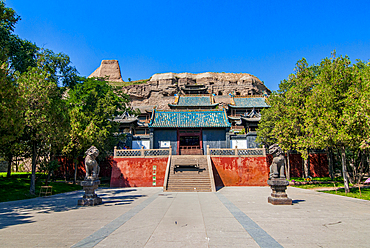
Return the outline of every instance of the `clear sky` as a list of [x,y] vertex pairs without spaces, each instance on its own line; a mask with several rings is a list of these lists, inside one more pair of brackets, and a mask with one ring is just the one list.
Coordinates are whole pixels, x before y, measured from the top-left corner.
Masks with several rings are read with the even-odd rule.
[[318,63],[335,49],[339,55],[348,55],[353,62],[357,59],[370,61],[370,1],[340,1],[306,1],[296,0],[292,1],[206,0],[172,0],[168,1],[154,0],[99,0],[6,0],[6,5],[14,9],[22,19],[17,25],[15,32],[22,38],[36,43],[36,45],[69,55],[73,64],[82,76],[88,76],[98,67],[103,59],[117,59],[120,64],[122,77],[126,82],[129,77],[133,80],[146,79],[156,73],[173,72],[229,72],[238,73],[243,72],[255,75],[271,90],[277,90],[281,80],[286,79],[293,70],[297,61],[303,57],[311,64]]

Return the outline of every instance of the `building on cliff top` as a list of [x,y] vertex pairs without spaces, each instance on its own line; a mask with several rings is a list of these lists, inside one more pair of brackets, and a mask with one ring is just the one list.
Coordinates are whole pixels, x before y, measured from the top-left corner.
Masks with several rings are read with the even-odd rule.
[[[225,108],[215,101],[216,96],[213,94],[204,94],[204,90],[199,90],[198,94],[194,94],[195,90],[188,91],[188,87],[194,89],[191,85],[185,85],[182,91],[193,93],[187,94],[175,95],[173,103],[168,104],[170,109],[158,109],[154,106],[150,112],[150,109],[141,107],[141,114],[136,117],[135,121],[124,116],[125,119],[119,120],[119,117],[116,121],[120,123],[121,131],[127,132],[127,140],[126,145],[134,149],[139,149],[143,147],[146,149],[158,149],[172,147],[172,154],[183,155],[200,155],[205,154],[207,145],[211,148],[257,148],[256,140],[256,131],[260,117],[260,111],[264,108],[270,107],[265,102],[266,96],[251,96],[243,97],[230,95],[228,98],[229,102]],[[197,89],[205,89],[203,85],[198,85]],[[247,134],[238,134],[244,129]]]
[[[142,114],[135,117],[124,115],[115,118],[116,122],[120,123],[120,131],[127,134],[126,146],[136,149],[143,148],[166,148],[171,144],[174,154],[204,154],[206,145],[210,145],[210,148],[254,148],[258,146],[255,141],[257,135],[256,130],[261,117],[260,110],[270,107],[264,102],[271,91],[256,77],[247,73],[215,73],[207,72],[198,74],[186,73],[170,73],[154,74],[147,83],[138,85],[131,85],[124,88],[125,92],[131,97],[133,108],[138,108]],[[103,60],[99,68],[94,71],[89,77],[109,77],[108,81],[123,82],[117,60]]]

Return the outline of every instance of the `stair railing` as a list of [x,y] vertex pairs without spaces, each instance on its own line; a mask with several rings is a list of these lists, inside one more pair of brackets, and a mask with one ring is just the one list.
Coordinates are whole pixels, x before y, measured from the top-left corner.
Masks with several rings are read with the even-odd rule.
[[209,174],[211,185],[211,190],[212,192],[216,192],[215,182],[213,172],[212,166],[212,162],[209,150],[209,145],[207,145],[207,163]]
[[168,185],[168,181],[170,170],[171,165],[171,161],[172,153],[171,154],[172,149],[170,145],[169,149],[170,151],[167,164],[165,175],[163,187],[163,191],[167,191]]

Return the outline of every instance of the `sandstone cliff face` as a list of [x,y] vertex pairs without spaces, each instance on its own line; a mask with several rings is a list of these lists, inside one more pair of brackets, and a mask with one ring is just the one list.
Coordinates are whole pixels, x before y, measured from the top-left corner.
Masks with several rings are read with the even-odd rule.
[[182,89],[185,84],[202,85],[206,86],[208,89],[208,93],[215,94],[222,101],[220,103],[229,104],[227,97],[229,93],[237,96],[260,95],[265,93],[270,94],[271,92],[258,78],[250,74],[244,73],[237,74],[235,73],[214,73],[208,72],[197,74],[185,73],[172,73],[154,74],[146,84],[136,85],[132,85],[124,87],[124,92],[131,96],[132,106],[156,105],[158,109],[168,109],[168,103],[174,103],[174,94],[183,93]]
[[102,60],[101,65],[87,78],[96,77],[100,77],[104,78],[107,76],[109,77],[109,81],[118,82],[123,82],[121,75],[119,64],[117,60]]

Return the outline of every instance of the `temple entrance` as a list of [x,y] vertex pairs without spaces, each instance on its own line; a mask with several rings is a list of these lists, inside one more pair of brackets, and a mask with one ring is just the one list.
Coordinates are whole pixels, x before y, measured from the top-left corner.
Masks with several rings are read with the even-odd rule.
[[178,153],[176,154],[185,155],[203,155],[201,129],[195,129],[185,130],[179,129],[178,132]]

